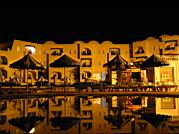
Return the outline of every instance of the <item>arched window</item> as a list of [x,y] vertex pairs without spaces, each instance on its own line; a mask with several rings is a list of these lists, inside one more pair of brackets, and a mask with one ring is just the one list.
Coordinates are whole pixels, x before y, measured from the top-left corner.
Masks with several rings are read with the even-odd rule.
[[8,60],[6,56],[0,56],[0,64],[7,65],[8,64]]
[[144,50],[142,46],[138,46],[135,52],[135,54],[140,54],[144,53]]
[[82,51],[82,55],[91,55],[91,50],[88,48],[84,48]]
[[62,54],[63,52],[63,48],[51,48],[51,55],[54,56],[58,56]]

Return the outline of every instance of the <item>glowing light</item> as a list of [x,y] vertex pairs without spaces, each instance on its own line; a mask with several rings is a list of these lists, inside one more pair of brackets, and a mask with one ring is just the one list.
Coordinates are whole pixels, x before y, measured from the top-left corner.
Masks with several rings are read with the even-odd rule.
[[117,107],[118,106],[117,103],[117,96],[113,96],[112,99],[112,107]]
[[32,128],[30,132],[28,133],[34,133],[35,132],[35,128]]
[[32,53],[33,55],[35,52],[35,47],[31,46],[26,46],[26,49]]
[[97,80],[97,81],[101,80],[101,74],[99,73],[93,73],[92,79]]
[[97,104],[101,104],[101,98],[94,98],[92,99],[88,99],[93,102],[91,103]]
[[135,121],[135,118],[132,118],[131,120],[132,122]]

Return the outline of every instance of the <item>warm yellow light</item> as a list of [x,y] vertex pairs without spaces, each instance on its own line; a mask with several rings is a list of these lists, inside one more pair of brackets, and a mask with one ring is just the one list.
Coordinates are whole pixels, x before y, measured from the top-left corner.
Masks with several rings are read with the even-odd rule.
[[97,80],[97,81],[101,80],[101,74],[99,73],[93,73],[92,79]]
[[33,55],[35,52],[35,47],[30,46],[26,46],[27,50],[31,52]]
[[118,106],[117,103],[117,96],[113,96],[112,99],[112,107],[117,107]]
[[32,128],[30,132],[28,133],[34,133],[35,132],[35,128]]
[[97,104],[101,104],[101,98],[95,98],[91,99],[88,99],[92,101],[92,103]]

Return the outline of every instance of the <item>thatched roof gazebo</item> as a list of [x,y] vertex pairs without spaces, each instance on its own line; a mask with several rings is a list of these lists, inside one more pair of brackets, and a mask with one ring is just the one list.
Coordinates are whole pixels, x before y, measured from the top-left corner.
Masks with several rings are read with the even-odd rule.
[[22,130],[27,133],[29,133],[33,128],[39,124],[44,121],[45,117],[40,116],[36,116],[32,115],[34,116],[20,117],[21,118],[17,117],[19,118],[13,118],[9,120],[9,124],[10,124],[17,127],[18,128]]
[[148,58],[141,64],[141,68],[145,68],[154,67],[167,66],[171,64],[167,61],[163,59],[162,59],[154,54]]
[[71,128],[77,124],[80,123],[81,119],[82,118],[76,117],[72,117],[68,116],[66,117],[56,117],[50,118],[50,121],[53,127],[60,127],[60,129],[65,131]]
[[[28,54],[26,55],[20,59],[16,61],[15,62],[10,64],[10,68],[25,70],[27,70],[27,74],[28,74],[28,70],[30,69],[33,70],[37,69],[35,70],[43,69],[41,70],[45,69],[43,65],[31,56],[31,54]],[[24,82],[28,82],[25,80],[26,78],[25,74],[24,73]]]
[[[50,62],[50,67],[59,68],[59,67],[63,67],[64,69],[64,77],[63,78],[67,77],[66,76],[65,68],[68,67],[80,67],[80,62],[77,61],[65,54],[59,58],[51,63]],[[65,90],[65,84],[64,85],[64,92]],[[66,83],[68,82],[66,81],[63,82]],[[80,70],[81,69],[77,70],[80,71]],[[65,78],[64,80],[66,80]]]
[[167,66],[171,64],[167,61],[163,59],[162,59],[158,56],[153,53],[151,56],[144,61],[143,61],[141,65],[140,64],[141,69],[145,69],[147,73],[148,81],[151,82],[155,83],[155,67],[158,67]]
[[31,70],[40,69],[44,69],[44,66],[30,55],[31,54],[28,54],[26,55],[20,59],[15,62],[11,64],[10,63],[10,68],[23,69],[33,69]]
[[103,67],[106,67],[110,70],[108,72],[109,76],[109,80],[111,83],[111,71],[116,71],[117,73],[117,82],[120,82],[121,80],[121,76],[122,70],[124,70],[130,67],[128,66],[130,65],[129,62],[122,57],[121,56],[120,54],[117,54],[114,58],[103,65]]

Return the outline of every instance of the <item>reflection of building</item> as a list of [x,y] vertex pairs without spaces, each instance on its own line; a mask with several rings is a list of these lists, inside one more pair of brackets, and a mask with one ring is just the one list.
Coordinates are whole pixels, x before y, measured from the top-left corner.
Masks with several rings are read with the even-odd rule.
[[[113,115],[120,118],[120,114],[125,117],[125,115],[129,115],[133,114],[129,111],[126,111],[122,108],[121,101],[126,102],[128,101],[124,100],[127,96],[123,97],[94,97],[90,96],[86,97],[80,97],[66,96],[68,97],[60,96],[50,98],[29,98],[28,100],[24,99],[1,100],[0,103],[0,132],[5,129],[13,134],[24,134],[21,130],[14,126],[9,124],[8,121],[9,119],[19,117],[26,113],[30,114],[37,115],[45,116],[45,120],[37,126],[35,128],[35,133],[51,134],[62,133],[72,133],[76,134],[79,133],[84,134],[89,133],[131,133],[132,129],[132,121],[126,122],[119,128],[114,124],[108,122],[104,117],[109,115]],[[140,105],[149,109],[148,113],[152,113],[170,115],[174,117],[178,117],[179,113],[178,106],[178,99],[174,98],[156,98],[152,97],[150,98],[144,97],[145,101]],[[157,125],[162,128],[157,129],[152,124],[145,120],[141,119],[135,118],[135,133],[157,133],[159,129],[160,129],[164,132],[167,132],[171,129],[168,127],[170,122],[167,122],[167,127],[161,125],[163,124]],[[54,125],[50,121],[51,118],[58,117],[66,117],[64,116],[81,117],[81,121],[65,131]],[[146,106],[146,101],[148,103]]]
[[163,97],[165,98],[156,98],[156,113],[159,114],[169,115],[175,117],[175,116],[179,116],[179,99],[177,98]]
[[85,97],[86,98],[81,98],[80,100],[81,118],[83,119],[81,123],[82,132],[85,133],[110,133],[110,129],[107,125],[107,123],[104,119],[104,116],[107,115],[107,109],[106,102],[106,98],[102,97],[101,98]]
[[[1,128],[9,130],[15,134],[23,134],[23,132],[19,129],[14,126],[9,124],[8,120],[12,118],[20,117],[24,114],[25,115],[29,114],[45,116],[45,120],[36,127],[35,128],[35,133],[51,134],[62,133],[72,133],[76,134],[80,132],[83,133],[110,133],[110,128],[108,124],[104,119],[104,115],[107,115],[107,111],[106,100],[105,98],[79,98],[68,96],[69,97],[60,96],[56,96],[58,97],[46,98],[29,98],[28,100],[24,99],[16,99],[18,100],[13,99],[11,102],[5,100],[0,102],[0,108],[2,109],[3,106],[3,112],[0,112],[0,121],[1,125],[0,129],[1,131]],[[53,126],[51,122],[50,121],[51,118],[58,117],[67,117],[65,116],[72,117],[80,117],[81,119],[80,123],[76,124],[72,127],[68,129],[65,131],[56,126]]]

